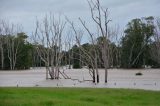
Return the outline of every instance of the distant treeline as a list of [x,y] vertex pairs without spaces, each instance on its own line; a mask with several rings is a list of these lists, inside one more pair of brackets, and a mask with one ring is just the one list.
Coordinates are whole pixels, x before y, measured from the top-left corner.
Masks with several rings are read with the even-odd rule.
[[[52,58],[48,58],[51,64],[51,62],[56,65],[56,60],[58,59],[51,56],[54,54],[54,56],[60,55],[62,57],[58,58],[61,59],[59,64],[62,66],[66,65],[73,66],[73,68],[80,68],[84,66],[88,66],[89,68],[90,64],[86,65],[88,62],[88,60],[85,53],[86,52],[90,54],[91,57],[97,57],[97,64],[99,68],[104,68],[104,62],[101,49],[100,49],[106,39],[102,36],[99,36],[96,40],[94,44],[89,42],[84,44],[79,45],[75,43],[67,50],[58,46],[54,45],[52,47],[50,48],[45,45],[41,45],[37,42],[38,43],[31,43],[28,39],[27,41],[28,36],[24,33],[23,32],[19,32],[15,34],[9,33],[3,33],[8,30],[4,27],[3,23],[1,23],[0,30],[0,69],[3,70],[30,69],[28,68],[33,67],[39,67],[46,66],[45,59],[44,61],[42,57],[44,57],[49,54]],[[124,36],[120,38],[120,42],[112,41],[108,39],[107,39],[106,43],[108,48],[106,52],[107,52],[108,62],[109,68],[143,68],[147,67],[158,68],[160,67],[160,34],[159,29],[160,27],[159,20],[156,20],[152,17],[146,17],[148,18],[134,19],[132,20],[128,23],[126,28],[124,32]],[[37,52],[37,47],[42,48],[44,48],[40,50],[50,51],[51,48],[52,48],[52,52],[43,52],[43,54],[38,51]],[[57,52],[58,51],[56,50],[60,48],[62,49]],[[85,51],[85,52],[82,52],[82,50]],[[92,50],[96,50],[96,52],[94,51]]]

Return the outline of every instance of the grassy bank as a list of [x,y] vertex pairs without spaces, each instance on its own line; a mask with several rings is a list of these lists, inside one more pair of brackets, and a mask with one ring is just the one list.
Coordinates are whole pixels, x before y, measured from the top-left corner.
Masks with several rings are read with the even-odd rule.
[[160,96],[160,92],[152,91],[135,90],[121,89],[99,89],[83,88],[85,89],[79,88],[0,88],[0,106],[160,106],[160,101],[159,103]]

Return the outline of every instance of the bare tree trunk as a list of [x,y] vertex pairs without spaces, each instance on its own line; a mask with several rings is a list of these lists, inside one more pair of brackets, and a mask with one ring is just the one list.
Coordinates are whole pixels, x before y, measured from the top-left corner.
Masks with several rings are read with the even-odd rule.
[[97,79],[97,83],[99,83],[99,74],[98,67],[97,62],[98,64],[97,59],[98,61],[97,53],[95,53],[95,63],[96,73],[97,77],[96,75]]
[[64,29],[66,22],[62,23],[59,17],[59,20],[55,20],[54,16],[51,16],[51,13],[48,19],[47,15],[44,19],[42,24],[37,21],[36,26],[37,24],[36,30],[34,36],[34,41],[37,45],[36,46],[38,47],[36,47],[38,54],[41,58],[42,61],[46,63],[46,78],[48,78],[48,74],[50,75],[51,79],[59,79],[60,69],[59,69],[61,62],[60,62],[63,56],[62,53],[62,33]]
[[12,42],[8,36],[7,41],[7,45],[8,57],[10,61],[10,69],[13,70],[13,64],[12,57],[13,59],[12,54],[12,45],[11,47],[12,43],[10,42]]
[[107,53],[106,49],[105,49],[107,44],[105,43],[103,46],[102,53],[102,57],[104,62],[105,72],[105,83],[107,83],[108,71],[108,60]]

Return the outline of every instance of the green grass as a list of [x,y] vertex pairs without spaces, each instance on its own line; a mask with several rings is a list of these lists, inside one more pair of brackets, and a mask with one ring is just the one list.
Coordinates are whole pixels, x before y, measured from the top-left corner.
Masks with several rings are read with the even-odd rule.
[[160,92],[156,91],[133,90],[127,89],[104,89],[78,88],[0,88],[0,106],[160,106]]

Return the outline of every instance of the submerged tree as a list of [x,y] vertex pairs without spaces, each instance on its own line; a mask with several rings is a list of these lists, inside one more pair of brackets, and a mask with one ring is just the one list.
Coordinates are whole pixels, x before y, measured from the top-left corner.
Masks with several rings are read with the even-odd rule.
[[63,38],[63,33],[65,26],[66,22],[62,22],[60,18],[57,21],[54,16],[50,15],[49,18],[47,15],[42,22],[37,21],[36,26],[36,30],[34,36],[34,40],[38,54],[43,62],[45,63],[46,69],[46,78],[48,78],[48,74],[50,75],[51,79],[59,79],[60,77],[60,73],[64,78],[68,78],[65,74],[60,71],[61,61],[61,60],[64,54],[62,52],[62,47],[63,41],[62,36]]
[[[110,58],[109,54],[110,54],[109,52],[110,48],[108,43],[106,42],[111,38],[109,37],[113,36],[110,32],[109,27],[108,25],[111,20],[108,17],[108,8],[103,8],[101,5],[99,0],[94,0],[96,1],[90,0],[92,1],[88,1],[88,3],[90,7],[91,14],[93,22],[95,23],[98,29],[97,28],[97,32],[98,36],[102,36],[104,39],[103,41],[102,39],[101,47],[100,47],[102,55],[103,62],[105,70],[105,83],[107,83],[108,70],[109,66],[109,58]],[[85,23],[86,22],[81,19],[80,20],[80,21],[90,36],[91,39],[93,44],[94,44],[94,39],[96,35],[91,32]],[[97,74],[97,82],[99,82],[98,66],[95,66]],[[98,57],[96,50],[95,53],[95,61],[96,63],[98,58],[97,55]]]
[[[112,58],[112,64],[114,63],[112,54],[114,50],[113,48],[113,44],[111,47],[111,44],[107,41],[110,41],[111,38],[115,38],[113,37],[117,35],[115,33],[113,34],[110,29],[108,25],[111,20],[108,17],[108,9],[102,7],[99,0],[90,0],[88,2],[90,9],[92,20],[95,25],[96,25],[97,29],[97,30],[95,33],[87,26],[85,21],[83,21],[80,17],[79,19],[86,32],[88,33],[90,40],[91,41],[87,44],[81,45],[81,41],[82,37],[83,36],[79,35],[79,32],[75,27],[73,23],[67,19],[71,26],[75,35],[76,35],[76,41],[83,55],[82,56],[82,60],[84,60],[87,66],[92,70],[88,71],[92,73],[93,82],[95,82],[99,83],[99,74],[98,67],[100,66],[104,66],[105,70],[105,81],[107,84],[108,68],[109,68],[111,63],[110,61]],[[88,45],[90,49],[86,50],[86,48]],[[98,40],[100,41],[97,41],[97,38],[103,38]],[[117,56],[117,53],[116,54]]]

